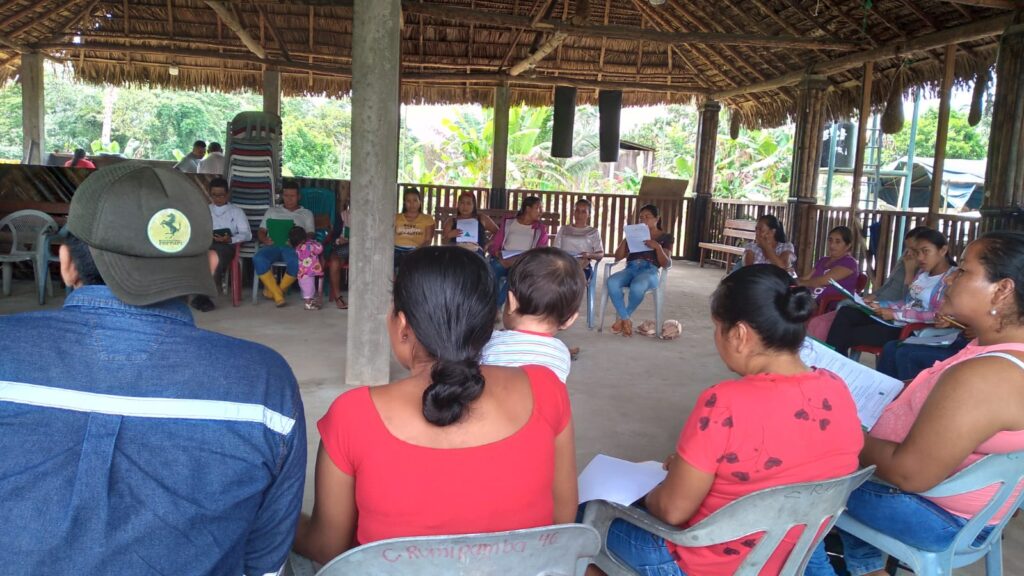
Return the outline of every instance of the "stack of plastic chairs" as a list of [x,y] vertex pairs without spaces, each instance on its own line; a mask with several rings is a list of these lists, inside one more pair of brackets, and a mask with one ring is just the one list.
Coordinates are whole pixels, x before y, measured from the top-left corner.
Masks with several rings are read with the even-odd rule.
[[[281,160],[282,138],[280,117],[262,112],[241,112],[228,125],[226,156],[226,175],[231,195],[231,202],[240,207],[246,213],[254,239],[241,245],[240,257],[251,258],[257,249],[256,233],[266,210],[275,204],[275,194],[279,188],[281,176]],[[233,288],[241,280],[232,274]]]

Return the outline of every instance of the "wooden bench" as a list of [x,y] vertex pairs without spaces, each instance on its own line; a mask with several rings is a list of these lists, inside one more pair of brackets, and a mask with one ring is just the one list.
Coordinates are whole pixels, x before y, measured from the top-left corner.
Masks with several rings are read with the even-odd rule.
[[[547,227],[548,235],[548,245],[553,244],[555,236],[561,223],[561,217],[559,213],[555,212],[543,212],[539,221]],[[436,223],[435,234],[439,239],[439,243],[443,243],[441,235],[444,222],[449,218],[456,216],[457,212],[457,208],[451,207],[441,207],[436,210],[435,217]],[[504,219],[516,216],[517,211],[513,210],[499,209],[479,209],[478,213],[483,214],[491,218],[500,229],[501,224]],[[482,243],[481,246],[486,246],[486,243]]]
[[743,242],[748,241],[754,241],[756,220],[748,220],[730,219],[726,221],[723,236],[727,243],[701,242],[698,245],[700,249],[699,267],[703,267],[707,252],[718,252],[726,254],[725,259],[721,260],[725,265],[727,271],[731,268],[733,257],[738,256],[742,257],[744,251]]

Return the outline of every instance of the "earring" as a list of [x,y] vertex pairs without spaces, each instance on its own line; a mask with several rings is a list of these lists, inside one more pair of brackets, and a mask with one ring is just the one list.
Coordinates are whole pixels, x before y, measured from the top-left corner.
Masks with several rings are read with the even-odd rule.
[[990,309],[989,314],[992,316],[996,316],[998,313],[996,309],[995,308],[991,308],[993,309]]

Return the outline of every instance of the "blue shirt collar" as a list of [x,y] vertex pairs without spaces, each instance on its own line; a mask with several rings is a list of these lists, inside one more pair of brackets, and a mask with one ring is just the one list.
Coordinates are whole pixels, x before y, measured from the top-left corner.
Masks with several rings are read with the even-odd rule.
[[117,298],[107,285],[87,285],[73,290],[66,298],[64,304],[64,308],[78,307],[99,308],[126,311],[138,314],[158,316],[182,322],[194,326],[194,320],[190,310],[184,298],[176,298],[146,306],[135,306],[125,303]]

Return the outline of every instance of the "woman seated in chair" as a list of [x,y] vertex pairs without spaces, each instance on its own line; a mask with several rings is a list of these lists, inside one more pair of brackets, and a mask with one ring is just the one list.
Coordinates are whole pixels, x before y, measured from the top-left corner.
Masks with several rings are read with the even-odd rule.
[[[666,460],[667,478],[645,496],[644,504],[650,514],[667,523],[689,528],[727,504],[749,493],[780,485],[837,478],[855,471],[863,440],[856,407],[844,382],[833,373],[804,365],[798,354],[804,339],[804,324],[816,307],[808,289],[792,285],[792,279],[780,268],[769,265],[754,265],[740,269],[724,278],[712,296],[711,310],[716,348],[726,366],[741,377],[714,385],[701,394],[680,435],[676,449]],[[708,576],[733,575],[757,539],[700,548],[681,548],[622,520],[614,520],[608,531],[607,548],[619,559],[642,574]],[[777,575],[800,534],[789,533],[762,573]]]
[[859,269],[858,261],[850,254],[852,243],[852,231],[847,226],[837,226],[829,232],[827,240],[827,248],[828,254],[817,261],[812,271],[803,277],[797,280],[797,284],[810,288],[815,299],[819,301],[824,298],[842,293],[830,284],[833,280],[850,293],[855,293]]
[[[478,212],[476,196],[471,191],[464,191],[458,198],[456,215],[448,218],[443,224],[442,229],[443,241],[475,252],[484,257],[488,238],[497,233],[498,227],[489,216]],[[473,240],[468,239],[461,241],[458,240],[468,233]],[[459,225],[470,226],[471,230],[462,230]]]
[[491,257],[489,261],[493,273],[496,293],[496,304],[499,309],[503,308],[507,295],[507,281],[508,271],[517,260],[519,255],[528,250],[548,244],[548,232],[546,226],[541,222],[542,208],[540,198],[533,196],[524,198],[517,214],[513,217],[503,219],[488,248]]
[[773,264],[795,276],[794,266],[796,259],[796,251],[792,243],[788,242],[782,225],[774,215],[766,214],[757,219],[755,229],[755,239],[746,244],[742,262],[743,267],[755,264]]
[[[869,303],[875,314],[869,315],[857,307],[840,307],[827,336],[826,343],[845,356],[851,347],[860,345],[881,346],[900,337],[903,324],[916,322],[933,323],[945,291],[945,278],[956,271],[954,261],[948,252],[947,239],[942,233],[934,230],[926,230],[918,234],[915,240],[915,247],[919,271],[903,302],[878,301]],[[888,322],[896,322],[896,326],[877,321],[876,316]]]
[[[670,263],[670,256],[674,241],[673,236],[662,230],[658,209],[655,205],[649,204],[639,208],[637,224],[645,224],[649,230],[650,238],[644,242],[646,249],[642,251],[630,252],[627,241],[623,239],[615,250],[615,262],[626,259],[626,268],[612,275],[606,280],[608,295],[616,311],[617,318],[611,329],[612,333],[628,337],[632,335],[633,329],[631,317],[642,301],[647,291],[655,289],[659,282],[659,269],[667,267]],[[628,301],[623,295],[623,290],[628,288]]]
[[317,425],[322,438],[316,461],[315,494],[312,516],[301,516],[294,545],[296,552],[322,563],[356,545],[397,537],[493,532],[573,522],[577,504],[575,452],[569,400],[566,387],[550,369],[533,365],[517,368],[478,365],[479,355],[493,332],[494,293],[487,262],[468,251],[454,247],[429,247],[416,250],[406,256],[393,284],[393,303],[387,326],[394,356],[411,374],[387,385],[357,388],[340,395]]
[[404,258],[415,249],[430,245],[434,234],[435,221],[432,217],[422,212],[423,206],[423,198],[421,193],[416,187],[405,189],[403,196],[403,210],[395,215],[394,256],[394,266],[396,270],[400,267]]
[[[947,548],[967,521],[984,508],[997,487],[945,498],[927,498],[918,496],[987,454],[1024,451],[1024,234],[1017,232],[991,232],[969,245],[956,272],[945,279],[948,287],[941,311],[972,327],[978,337],[958,354],[920,373],[884,412],[866,439],[860,458],[862,465],[876,465],[875,477],[889,484],[869,481],[852,493],[845,512],[863,524],[914,547],[937,552]],[[882,574],[885,561],[879,550],[847,534],[841,532],[847,569],[853,576]],[[806,573],[812,576],[835,574],[819,561],[824,570]],[[990,522],[997,523],[1008,510],[1000,510]]]
[[560,227],[557,232],[553,246],[567,252],[578,260],[588,282],[594,272],[593,264],[604,258],[604,249],[599,230],[589,225],[592,208],[591,202],[585,198],[581,198],[575,204],[571,224]]
[[338,213],[338,217],[332,230],[325,243],[324,253],[327,259],[330,281],[330,292],[329,297],[335,304],[338,309],[347,309],[347,304],[341,295],[341,271],[349,264],[350,244],[350,203],[347,198]]

